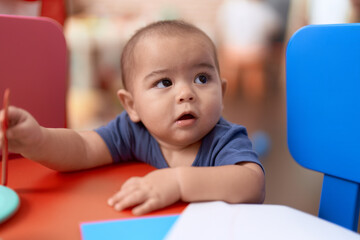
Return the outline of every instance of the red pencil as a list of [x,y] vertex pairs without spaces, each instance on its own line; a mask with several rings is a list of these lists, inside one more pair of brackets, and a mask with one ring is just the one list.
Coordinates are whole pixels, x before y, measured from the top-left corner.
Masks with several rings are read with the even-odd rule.
[[2,182],[1,180],[2,185],[6,186],[7,184],[7,171],[8,151],[8,140],[6,134],[6,132],[8,128],[8,108],[9,102],[10,90],[8,89],[6,89],[4,95],[3,104],[4,114],[4,118],[2,124],[3,138],[2,157]]

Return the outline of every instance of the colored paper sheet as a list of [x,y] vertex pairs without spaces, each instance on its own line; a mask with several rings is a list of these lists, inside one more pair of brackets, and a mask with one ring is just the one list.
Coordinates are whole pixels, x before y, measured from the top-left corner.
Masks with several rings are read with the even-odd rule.
[[340,226],[317,217],[290,207],[281,205],[259,204],[231,204],[219,201],[214,202],[192,203],[188,205],[166,236],[165,240],[183,240],[194,239],[219,240],[217,239],[236,240],[248,239],[257,240],[269,239],[276,240],[337,240],[341,239],[352,240],[360,240],[360,234],[344,228]]
[[177,219],[178,219],[179,215],[165,215],[167,216],[143,217],[139,218],[125,219],[106,221],[95,222],[87,223],[83,223],[80,225],[82,237],[83,240],[96,240],[100,239],[109,240],[117,239],[138,240],[142,239],[157,240],[164,239],[166,235]]

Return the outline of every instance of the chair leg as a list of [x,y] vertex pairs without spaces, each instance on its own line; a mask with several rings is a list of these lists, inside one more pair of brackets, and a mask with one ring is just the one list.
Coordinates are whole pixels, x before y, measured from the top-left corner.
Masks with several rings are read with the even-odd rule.
[[354,231],[357,231],[359,217],[360,195],[360,185],[357,183],[349,181],[339,178],[324,174],[324,177],[322,190],[319,211],[319,217],[337,224]]

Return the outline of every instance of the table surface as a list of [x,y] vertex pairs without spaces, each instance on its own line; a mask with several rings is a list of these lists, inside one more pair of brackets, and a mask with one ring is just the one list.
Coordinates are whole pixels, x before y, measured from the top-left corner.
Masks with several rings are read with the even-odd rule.
[[[14,216],[0,225],[0,239],[34,239],[39,240],[46,239],[81,239],[80,223],[87,222],[128,218],[134,218],[129,209],[121,212],[117,212],[107,205],[107,199],[116,192],[125,181],[132,176],[144,176],[155,168],[142,163],[131,163],[108,166],[85,171],[69,173],[59,173],[27,159],[22,158],[9,160],[9,173],[8,186],[17,192],[20,198],[20,208]],[[359,235],[304,213],[282,206],[255,205],[237,204],[228,209],[229,214],[233,216],[229,219],[240,221],[236,226],[243,226],[242,230],[237,232],[242,236],[250,231],[253,239],[263,239],[265,234],[268,239],[287,239],[296,231],[307,234],[307,240],[311,235],[315,240],[318,236],[319,226],[323,225],[321,234],[328,232],[325,239],[329,239],[329,234],[333,236],[337,234],[347,234],[350,239],[360,239]],[[212,206],[199,214],[191,215],[192,222],[197,218],[201,218],[200,223],[206,219],[211,223],[196,224],[201,237],[206,232],[213,237],[217,235],[208,230],[210,225],[217,224],[215,220],[221,221],[222,217],[227,219],[226,210],[220,209],[221,215],[217,207]],[[164,209],[148,214],[153,216],[182,213],[187,204],[179,202]],[[261,238],[254,238],[254,232],[261,228],[263,233]],[[193,236],[197,232],[191,228],[191,232],[182,230],[180,234],[189,233]],[[189,208],[182,215],[180,220],[186,218]],[[234,219],[237,207],[241,212]],[[225,232],[234,232],[238,227]],[[283,231],[285,224],[288,231]],[[202,205],[213,204],[217,203],[205,203]],[[234,226],[234,223],[228,225]]]
[[[17,213],[8,220],[0,225],[0,239],[50,239],[54,240],[59,239],[81,239],[80,228],[80,223],[84,222],[115,219],[128,218],[134,217],[129,209],[118,213],[107,205],[107,199],[120,189],[121,185],[132,176],[144,176],[155,168],[142,163],[132,163],[113,165],[84,171],[69,173],[59,173],[27,159],[10,159],[8,172],[9,174],[8,187],[16,191],[20,198],[20,207]],[[183,211],[187,204],[179,202],[164,209],[153,212],[149,215],[177,214]]]

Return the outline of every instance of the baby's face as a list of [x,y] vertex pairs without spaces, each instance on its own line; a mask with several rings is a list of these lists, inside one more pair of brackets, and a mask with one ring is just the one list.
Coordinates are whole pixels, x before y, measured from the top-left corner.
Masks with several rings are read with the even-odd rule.
[[179,146],[185,146],[198,142],[213,128],[220,118],[223,106],[222,102],[223,88],[225,83],[221,81],[214,57],[214,51],[209,41],[200,35],[186,34],[182,36],[147,36],[137,44],[134,54],[136,65],[132,71],[134,72],[131,90],[134,102],[134,108],[139,118],[153,136],[162,144],[167,144]]

